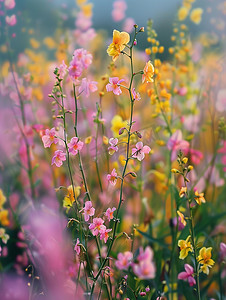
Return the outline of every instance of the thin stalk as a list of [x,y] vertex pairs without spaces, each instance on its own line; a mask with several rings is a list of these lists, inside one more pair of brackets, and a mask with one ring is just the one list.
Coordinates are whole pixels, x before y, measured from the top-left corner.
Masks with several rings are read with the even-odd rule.
[[114,220],[115,222],[113,226],[113,235],[108,249],[107,254],[100,267],[98,271],[92,286],[90,297],[90,300],[92,299],[92,295],[95,287],[96,282],[98,279],[103,269],[109,258],[110,253],[114,243],[116,237],[117,225],[119,221],[118,217],[121,205],[123,200],[122,197],[124,180],[127,167],[129,159],[130,159],[129,155],[130,145],[131,130],[133,122],[133,114],[134,102],[132,94],[132,85],[134,76],[133,65],[133,61],[132,50],[134,41],[137,33],[135,29],[135,33],[134,38],[130,47],[129,46],[130,52],[130,56],[129,54],[130,59],[131,73],[131,78],[128,90],[129,91],[130,101],[130,119],[128,132],[128,136],[126,150],[126,161],[123,170],[121,180],[120,193],[120,197],[118,207],[116,211],[116,216]]
[[[87,196],[89,200],[90,201],[91,201],[91,197],[89,191],[86,179],[83,166],[81,155],[80,156],[80,151],[78,151],[79,165],[80,170],[82,175],[83,181]],[[75,119],[74,128],[75,134],[78,138],[77,124],[78,118],[78,106],[76,93],[75,86],[73,83],[73,89],[75,104]]]

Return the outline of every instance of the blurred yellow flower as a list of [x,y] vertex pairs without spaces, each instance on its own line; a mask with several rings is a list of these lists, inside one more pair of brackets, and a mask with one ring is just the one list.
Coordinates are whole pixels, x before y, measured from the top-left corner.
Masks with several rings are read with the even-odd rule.
[[3,206],[6,201],[6,197],[4,195],[2,190],[0,188],[0,208],[1,210]]
[[177,213],[180,218],[181,223],[185,226],[186,226],[187,222],[186,222],[183,214],[178,210],[177,209]]
[[188,15],[189,11],[190,10],[186,7],[182,6],[178,11],[178,17],[179,21],[181,21],[185,20]]
[[203,9],[199,8],[195,8],[197,9],[193,9],[190,15],[190,20],[196,24],[198,25],[201,21],[203,12]]
[[209,268],[211,268],[214,264],[215,263],[211,258],[211,253],[212,247],[206,248],[207,247],[203,247],[199,252],[198,261],[201,265],[202,263],[201,270],[201,271],[208,275],[209,273]]
[[43,42],[49,49],[53,49],[56,48],[56,44],[54,40],[50,37],[46,37],[43,41]]
[[81,187],[79,186],[74,187],[74,191],[73,192],[73,188],[71,184],[69,187],[68,185],[67,192],[68,192],[66,196],[64,198],[63,203],[63,207],[70,208],[68,207],[72,207],[72,205],[74,202],[75,201],[74,194],[75,192],[75,197],[77,198],[80,194]]
[[33,38],[30,39],[30,43],[32,47],[32,48],[37,49],[40,47],[40,43],[36,40]]
[[10,223],[8,217],[8,210],[3,209],[5,210],[0,210],[0,223],[4,226],[8,226]]
[[109,46],[107,50],[108,55],[111,56],[112,56],[113,61],[117,61],[116,60],[121,52],[122,51],[124,50],[126,44],[128,44],[130,40],[130,35],[126,32],[120,32],[116,30],[114,30],[113,33],[113,41]]
[[92,9],[93,5],[94,4],[90,3],[88,4],[87,4],[83,6],[82,5],[82,9],[81,7],[83,13],[85,17],[90,18],[92,15]]
[[111,129],[113,133],[114,136],[119,136],[119,129],[123,128],[121,127],[125,127],[127,126],[127,122],[125,121],[123,121],[122,117],[118,115],[115,115],[112,120],[111,122],[112,126]]
[[178,241],[178,245],[180,248],[180,254],[179,258],[181,259],[185,259],[187,256],[189,251],[193,251],[193,249],[190,241],[189,241],[191,237],[190,235],[189,235],[186,240],[180,240]]

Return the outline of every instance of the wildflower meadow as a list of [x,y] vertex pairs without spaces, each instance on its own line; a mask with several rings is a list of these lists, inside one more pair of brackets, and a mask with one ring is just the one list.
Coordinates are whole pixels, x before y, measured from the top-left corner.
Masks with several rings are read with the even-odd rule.
[[0,300],[66,300],[117,299],[126,300],[141,299],[158,300],[197,299],[226,300],[226,120],[226,0],[161,0],[157,1],[109,0],[61,0],[0,0],[0,239]]

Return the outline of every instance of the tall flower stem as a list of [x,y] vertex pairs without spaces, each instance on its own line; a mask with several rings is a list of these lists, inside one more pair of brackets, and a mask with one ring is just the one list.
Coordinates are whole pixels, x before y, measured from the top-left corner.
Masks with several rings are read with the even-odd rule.
[[132,94],[132,86],[133,80],[135,75],[133,69],[133,48],[134,42],[136,38],[137,32],[135,27],[135,31],[134,38],[130,47],[129,48],[129,55],[127,55],[130,59],[131,73],[131,77],[129,86],[128,90],[130,99],[130,118],[129,125],[127,142],[126,149],[126,159],[124,167],[122,173],[120,191],[119,203],[116,211],[116,215],[114,220],[113,231],[112,240],[111,238],[110,244],[108,248],[107,254],[100,267],[94,279],[94,281],[91,290],[90,297],[89,299],[91,300],[94,290],[97,281],[105,265],[109,259],[109,257],[116,237],[117,227],[118,222],[119,224],[119,220],[118,218],[121,205],[123,201],[123,189],[124,181],[126,173],[127,166],[130,158],[129,154],[130,150],[130,145],[131,131],[133,123],[133,116],[134,102]]
[[190,226],[191,238],[192,244],[194,251],[195,267],[196,272],[195,273],[197,285],[198,300],[201,300],[200,292],[199,275],[199,264],[197,258],[196,251],[195,236],[194,229],[193,218],[191,205],[191,201],[189,199],[189,204],[190,220]]
[[[86,190],[86,194],[89,200],[90,202],[91,200],[91,198],[88,187],[83,166],[82,159],[80,153],[80,151],[78,151],[79,164],[79,168],[81,172],[85,189]],[[73,83],[73,90],[75,105],[75,118],[74,127],[75,135],[78,137],[77,123],[78,119],[78,106],[76,93],[75,86]]]

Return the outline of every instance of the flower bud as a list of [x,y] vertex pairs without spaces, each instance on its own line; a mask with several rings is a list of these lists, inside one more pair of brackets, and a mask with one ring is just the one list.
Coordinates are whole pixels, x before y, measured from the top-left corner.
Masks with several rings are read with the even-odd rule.
[[127,128],[123,127],[119,129],[119,135],[122,135],[124,131],[124,130]]

